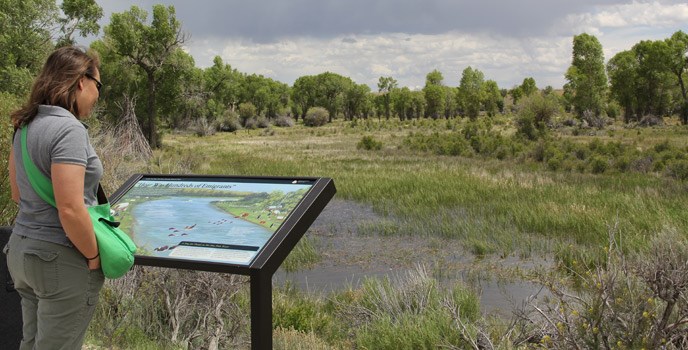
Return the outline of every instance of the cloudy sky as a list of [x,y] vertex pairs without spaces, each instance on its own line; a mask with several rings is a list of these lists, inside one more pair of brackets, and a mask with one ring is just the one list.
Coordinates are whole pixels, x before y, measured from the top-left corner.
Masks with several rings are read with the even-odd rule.
[[679,29],[688,32],[688,5],[685,1],[545,0],[248,0],[95,0],[105,9],[101,25],[109,23],[112,12],[123,12],[136,5],[150,12],[154,4],[173,5],[185,31],[192,38],[184,45],[199,67],[208,67],[216,55],[242,72],[261,74],[291,85],[297,77],[330,71],[349,77],[374,89],[380,76],[392,76],[403,86],[415,88],[424,86],[426,74],[436,69],[443,73],[445,85],[458,86],[462,70],[469,66],[481,70],[487,79],[495,80],[503,88],[509,88],[522,82],[525,77],[534,77],[539,87],[552,86],[559,89],[565,83],[564,74],[570,64],[573,35],[585,32],[595,35],[601,43],[607,60],[617,52],[629,49],[638,41],[666,39]]

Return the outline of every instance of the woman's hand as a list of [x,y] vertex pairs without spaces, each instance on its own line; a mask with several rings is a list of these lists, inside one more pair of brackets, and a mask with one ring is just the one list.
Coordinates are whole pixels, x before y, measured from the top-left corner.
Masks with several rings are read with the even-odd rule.
[[100,256],[99,258],[99,256],[94,259],[90,260],[87,260],[89,270],[96,270],[101,268]]

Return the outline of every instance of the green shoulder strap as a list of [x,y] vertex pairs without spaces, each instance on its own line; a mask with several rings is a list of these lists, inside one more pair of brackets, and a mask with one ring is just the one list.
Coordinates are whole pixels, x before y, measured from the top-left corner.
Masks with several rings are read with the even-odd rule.
[[21,150],[24,168],[30,183],[35,192],[45,201],[55,207],[56,207],[53,188],[51,180],[44,176],[32,161],[28,153],[27,145],[26,143],[28,126],[23,126],[21,129],[20,142],[21,140]]

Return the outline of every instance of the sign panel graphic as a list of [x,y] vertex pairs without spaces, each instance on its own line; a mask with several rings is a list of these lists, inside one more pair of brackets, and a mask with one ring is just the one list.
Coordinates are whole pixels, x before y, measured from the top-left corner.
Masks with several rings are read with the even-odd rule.
[[258,253],[306,195],[313,185],[313,180],[218,178],[143,178],[139,180],[112,204],[114,216],[121,224],[121,228],[131,236],[138,248],[137,255],[154,257],[245,265],[249,265]]

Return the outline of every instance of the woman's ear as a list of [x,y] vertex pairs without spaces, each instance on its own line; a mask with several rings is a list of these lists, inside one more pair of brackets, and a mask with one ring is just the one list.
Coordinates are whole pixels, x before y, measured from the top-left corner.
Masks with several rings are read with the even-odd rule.
[[78,80],[78,90],[83,90],[84,88],[84,81],[85,77],[84,79],[83,77]]

